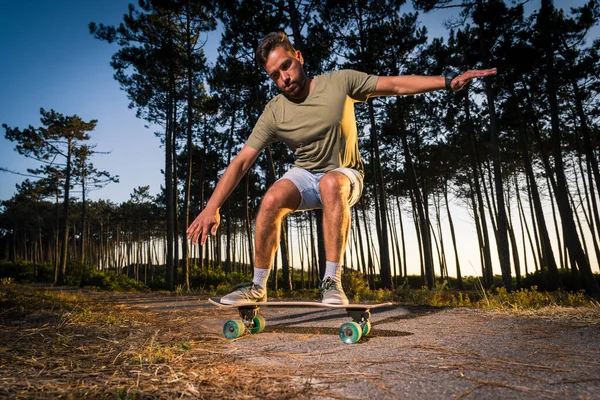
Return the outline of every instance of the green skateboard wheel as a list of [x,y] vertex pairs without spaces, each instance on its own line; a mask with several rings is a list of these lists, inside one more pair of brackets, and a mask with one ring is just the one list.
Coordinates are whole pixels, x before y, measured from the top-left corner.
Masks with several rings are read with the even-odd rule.
[[244,323],[240,320],[229,320],[224,324],[223,331],[224,336],[229,339],[233,339],[239,337],[243,335],[246,329]]
[[261,315],[256,315],[252,322],[253,322],[253,328],[250,329],[250,333],[253,334],[259,333],[263,331],[266,325],[264,317]]
[[343,323],[339,329],[339,336],[342,341],[347,344],[352,344],[357,342],[362,336],[362,329],[358,323],[353,321],[354,322]]

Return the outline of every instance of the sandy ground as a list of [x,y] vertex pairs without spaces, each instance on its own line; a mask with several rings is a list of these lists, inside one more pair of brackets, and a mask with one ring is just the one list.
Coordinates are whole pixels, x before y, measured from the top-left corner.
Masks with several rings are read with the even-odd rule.
[[[349,320],[343,310],[264,308],[260,311],[266,321],[266,329],[261,333],[227,341],[230,354],[241,363],[250,363],[270,371],[279,369],[292,370],[290,385],[304,385],[316,390],[309,396],[316,398],[439,399],[454,398],[487,399],[496,398],[585,399],[600,398],[600,326],[596,311],[589,317],[589,311],[561,308],[525,313],[492,312],[469,309],[436,309],[425,307],[394,306],[371,311],[372,332],[358,343],[350,345],[342,343],[337,334],[337,327]],[[146,298],[134,303],[132,298],[126,302],[142,309],[164,312],[183,310],[201,316],[203,329],[220,336],[223,322],[237,317],[237,310],[218,308],[208,305],[204,299],[151,300]]]
[[[82,388],[59,385],[63,376],[94,380],[90,390],[98,398],[115,398],[115,387],[134,396],[117,398],[229,398],[401,399],[600,399],[600,311],[592,308],[573,309],[555,308],[532,312],[494,312],[471,309],[416,307],[398,305],[372,310],[372,333],[355,344],[344,344],[338,337],[338,327],[349,319],[343,310],[295,308],[264,308],[260,311],[266,321],[266,329],[261,333],[232,340],[222,337],[223,322],[237,317],[237,310],[210,306],[205,297],[152,294],[126,294],[84,291],[84,296],[99,305],[99,314],[113,309],[141,320],[135,324],[119,323],[100,331],[87,332],[85,324],[58,322],[55,327],[49,317],[36,326],[31,315],[19,314],[17,306],[4,314],[3,333],[14,335],[19,326],[28,328],[18,342],[0,338],[0,387],[0,398],[49,398],[60,390],[68,398],[80,398]],[[130,362],[132,349],[146,349],[155,338],[167,346],[170,339],[185,340],[186,346],[168,365],[146,364],[139,368]],[[26,348],[25,339],[47,343],[43,350]],[[80,364],[77,368],[68,360],[58,365],[61,358],[78,355]],[[177,380],[158,379],[169,368]],[[103,392],[105,383],[115,381],[118,376],[121,382]],[[227,385],[214,381],[228,373]],[[261,381],[261,395],[252,391]],[[91,349],[100,349],[96,360]],[[61,291],[78,289],[50,288]],[[236,376],[241,381],[235,386]]]

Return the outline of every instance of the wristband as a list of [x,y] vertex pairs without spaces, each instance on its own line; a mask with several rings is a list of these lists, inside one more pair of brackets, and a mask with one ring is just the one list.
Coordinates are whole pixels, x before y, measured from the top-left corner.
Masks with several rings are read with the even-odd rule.
[[445,86],[446,90],[454,92],[454,91],[451,86],[451,83],[454,78],[458,76],[458,74],[453,72],[451,72],[445,75]]

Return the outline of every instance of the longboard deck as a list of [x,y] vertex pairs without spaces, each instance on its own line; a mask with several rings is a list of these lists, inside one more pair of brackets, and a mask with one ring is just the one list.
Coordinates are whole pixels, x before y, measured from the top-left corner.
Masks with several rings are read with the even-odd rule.
[[343,305],[321,303],[317,301],[278,301],[256,302],[247,302],[232,304],[225,304],[220,302],[220,298],[209,298],[208,301],[212,304],[221,307],[230,308],[253,307],[295,307],[318,308],[341,309],[355,309],[366,310],[390,306],[394,304],[390,302],[372,304],[358,303],[354,303]]

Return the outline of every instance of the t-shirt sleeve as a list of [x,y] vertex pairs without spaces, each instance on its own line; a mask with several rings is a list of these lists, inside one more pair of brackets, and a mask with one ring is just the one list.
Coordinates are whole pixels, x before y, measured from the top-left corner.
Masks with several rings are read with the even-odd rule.
[[378,77],[375,75],[366,74],[366,73],[353,70],[339,70],[340,76],[344,79],[348,96],[357,101],[363,102],[367,100],[371,94],[375,91]]
[[250,147],[254,148],[256,150],[261,151],[272,143],[276,141],[275,134],[273,114],[269,106],[267,106],[259,118],[252,131],[246,143]]

